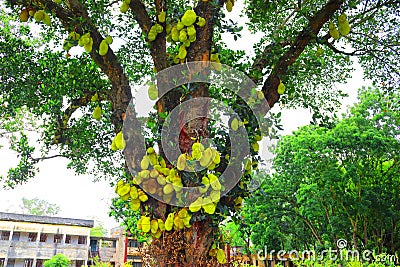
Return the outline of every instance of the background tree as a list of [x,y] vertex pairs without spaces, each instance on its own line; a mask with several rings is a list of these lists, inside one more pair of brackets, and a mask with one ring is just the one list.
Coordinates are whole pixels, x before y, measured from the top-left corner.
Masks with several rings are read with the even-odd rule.
[[22,200],[22,204],[20,207],[23,213],[32,214],[30,215],[48,216],[52,216],[57,215],[60,211],[60,207],[56,204],[52,204],[45,200],[44,200],[37,198],[30,199],[23,197]]
[[56,254],[56,255],[51,258],[52,259],[47,260],[43,263],[44,267],[67,267],[70,265],[70,261],[65,255],[61,254]]
[[90,236],[97,237],[103,237],[107,235],[108,234],[108,230],[104,227],[104,223],[99,221],[96,221],[96,226],[90,229]]
[[267,177],[261,189],[246,201],[244,216],[252,229],[252,240],[258,250],[266,246],[271,249],[302,249],[334,247],[339,237],[349,241],[348,247],[367,249],[394,254],[399,251],[398,234],[398,226],[400,213],[399,202],[400,169],[398,152],[400,148],[399,130],[400,120],[399,92],[393,92],[386,95],[380,94],[377,89],[365,88],[360,91],[359,101],[342,120],[338,121],[332,128],[313,126],[302,127],[291,135],[285,136],[278,142],[274,164],[275,173]]
[[[7,0],[2,15],[3,24],[0,49],[1,97],[3,104],[0,109],[1,115],[12,118],[14,109],[25,107],[42,122],[40,140],[36,143],[42,146],[39,154],[26,136],[22,136],[15,149],[21,157],[21,163],[10,171],[5,180],[7,186],[14,187],[35,175],[35,162],[52,157],[65,157],[70,159],[69,167],[80,173],[90,173],[113,181],[120,180],[118,193],[124,193],[121,217],[129,216],[129,199],[134,210],[140,205],[140,213],[145,217],[144,232],[148,232],[148,219],[165,221],[169,214],[176,215],[180,209],[141,195],[143,203],[137,202],[134,182],[129,167],[139,171],[143,157],[140,146],[136,144],[125,151],[133,159],[125,162],[121,153],[112,151],[109,147],[114,136],[121,131],[124,118],[128,118],[135,127],[124,136],[129,144],[141,129],[135,114],[125,115],[132,93],[131,82],[142,83],[152,75],[178,63],[210,60],[224,63],[246,73],[259,88],[269,105],[257,106],[262,112],[279,102],[288,107],[306,107],[313,112],[315,123],[330,123],[330,116],[344,94],[333,85],[337,82],[343,82],[349,77],[352,66],[351,56],[357,56],[367,75],[374,80],[381,90],[397,90],[399,83],[398,39],[397,14],[400,5],[398,1],[315,0],[309,1],[254,1],[235,4],[234,11],[240,8],[244,20],[227,18],[227,11],[231,11],[234,1],[170,1],[126,0],[121,3],[102,1],[82,2],[75,0],[56,1],[44,0]],[[246,183],[252,178],[249,170],[240,183],[216,204],[216,211],[207,213],[203,210],[191,213],[190,228],[162,232],[162,242],[155,240],[151,245],[152,256],[156,262],[184,266],[198,266],[215,265],[216,259],[211,248],[223,243],[217,224],[227,216],[235,214],[237,202],[249,194]],[[155,147],[158,161],[165,160],[160,135],[166,115],[184,100],[201,97],[209,97],[219,99],[238,113],[245,125],[251,147],[250,159],[255,162],[260,160],[256,143],[260,138],[259,125],[242,98],[218,88],[201,83],[177,87],[157,101],[156,110],[146,125],[146,148]],[[180,126],[181,133],[175,142],[183,153],[192,153],[191,145],[197,141],[212,139],[222,161],[213,172],[218,176],[226,168],[231,150],[226,127],[207,119],[200,118]],[[235,40],[239,38],[245,21],[250,32],[261,34],[262,38],[255,46],[253,56],[234,49],[235,45],[222,40],[223,33],[231,33]],[[178,171],[177,183],[187,186],[201,185],[202,177],[207,171],[191,173]],[[39,34],[35,40],[28,26],[9,22],[10,16],[15,18],[19,15],[21,21],[37,21]],[[187,10],[195,10],[194,37],[193,28],[177,33],[185,20],[188,27],[192,18],[182,18]],[[276,128],[272,117],[269,132],[272,137]],[[123,148],[122,135],[118,135],[118,146],[112,148]],[[332,28],[332,23],[339,26],[342,37]],[[167,162],[164,167],[171,170],[176,162]],[[79,43],[85,46],[85,52],[74,47]],[[350,33],[345,17],[341,13],[346,13],[351,26]],[[65,55],[53,46],[71,51]],[[186,117],[194,114],[199,110],[187,110]],[[190,42],[185,42],[188,31],[192,31]],[[117,41],[109,47],[111,41],[108,34]],[[57,154],[48,152],[57,147]],[[206,115],[208,106],[202,110]],[[128,186],[132,195],[127,194]]]

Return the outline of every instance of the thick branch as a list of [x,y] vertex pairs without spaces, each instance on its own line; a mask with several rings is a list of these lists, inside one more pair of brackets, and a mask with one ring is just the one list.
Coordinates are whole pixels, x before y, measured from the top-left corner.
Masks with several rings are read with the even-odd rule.
[[271,73],[267,78],[264,84],[262,89],[270,107],[272,107],[275,103],[279,101],[280,96],[277,91],[277,88],[281,80],[287,72],[289,66],[290,66],[294,63],[304,50],[307,45],[315,38],[321,29],[324,24],[328,21],[330,17],[334,12],[338,10],[343,3],[343,0],[330,0],[323,8],[316,13],[314,17],[311,18],[307,26],[300,32],[291,46],[285,54],[281,56],[276,64],[274,69]]

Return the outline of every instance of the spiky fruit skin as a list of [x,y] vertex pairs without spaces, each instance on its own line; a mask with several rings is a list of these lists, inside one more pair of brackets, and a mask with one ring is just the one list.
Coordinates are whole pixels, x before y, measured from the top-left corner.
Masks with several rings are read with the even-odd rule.
[[188,27],[189,26],[190,26],[196,21],[197,17],[197,16],[194,10],[187,10],[182,17],[182,19],[181,20],[183,25]]
[[20,13],[19,17],[21,22],[25,22],[28,21],[29,17],[29,13],[28,9],[23,9]]

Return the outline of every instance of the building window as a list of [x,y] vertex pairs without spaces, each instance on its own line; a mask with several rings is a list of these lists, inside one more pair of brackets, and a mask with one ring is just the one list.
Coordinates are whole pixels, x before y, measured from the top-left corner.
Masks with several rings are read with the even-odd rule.
[[37,238],[37,233],[29,233],[28,236],[28,241],[33,242],[35,242]]
[[43,267],[44,260],[42,259],[37,259],[36,262],[36,267]]
[[82,267],[84,265],[84,261],[82,260],[76,260],[76,267]]
[[71,242],[71,235],[66,235],[65,242],[66,244],[70,244]]
[[132,267],[142,267],[142,263],[140,262],[132,262]]
[[19,241],[20,237],[20,232],[13,232],[12,241]]
[[24,267],[32,267],[33,265],[33,259],[25,259],[24,262]]
[[9,240],[10,232],[11,231],[1,231],[1,240]]
[[0,258],[0,267],[4,267],[5,258]]
[[45,233],[41,233],[40,236],[40,242],[46,242],[47,238],[47,234]]
[[86,236],[78,236],[78,244],[86,244]]
[[128,247],[133,247],[138,248],[139,246],[139,242],[138,244],[137,240],[131,239],[129,240],[128,241]]
[[9,258],[7,262],[7,267],[14,267],[15,263],[15,259],[11,259]]
[[54,237],[54,243],[61,243],[62,241],[62,235],[60,234],[55,234]]

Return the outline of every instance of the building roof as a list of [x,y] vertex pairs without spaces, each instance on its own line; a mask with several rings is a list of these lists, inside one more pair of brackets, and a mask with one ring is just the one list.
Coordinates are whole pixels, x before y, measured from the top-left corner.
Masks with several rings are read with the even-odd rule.
[[94,225],[94,220],[75,219],[71,218],[54,217],[48,216],[42,216],[22,214],[10,213],[0,212],[0,221],[8,221],[23,222],[40,223],[45,224],[62,225],[75,226],[88,227],[92,228]]

